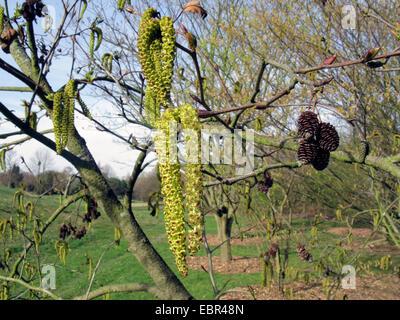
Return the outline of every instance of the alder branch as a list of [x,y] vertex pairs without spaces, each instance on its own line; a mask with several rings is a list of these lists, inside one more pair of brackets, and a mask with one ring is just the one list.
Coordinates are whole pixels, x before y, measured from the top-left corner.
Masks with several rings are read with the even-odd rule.
[[1,88],[0,86],[0,91],[17,92],[32,92],[32,89],[28,87],[12,87],[2,86]]
[[[353,163],[357,163],[371,167],[372,167],[378,170],[386,172],[397,178],[400,178],[400,167],[396,165],[398,159],[398,155],[391,157],[379,157],[370,155],[366,158],[364,162],[360,162],[354,154],[355,150],[349,151],[344,150],[340,151],[331,152],[330,156],[331,158],[342,162],[351,164]],[[262,145],[274,147],[278,147],[286,150],[297,151],[298,147],[296,143],[291,143],[286,141],[283,143],[279,140],[273,137],[266,136],[255,133],[254,138],[255,143]]]
[[37,93],[43,101],[49,104],[52,103],[46,98],[46,94],[45,90],[29,77],[0,58],[0,68],[2,69],[27,85],[31,90],[32,91],[37,90]]
[[[12,123],[30,137],[36,140],[49,148],[54,151],[56,151],[56,144],[50,139],[33,129],[26,123],[22,121],[16,116],[6,107],[0,102],[0,112]],[[62,158],[63,157],[74,165],[78,167],[90,168],[92,166],[88,162],[76,156],[70,152],[64,149],[61,153]]]
[[298,168],[302,166],[302,163],[297,161],[298,162],[286,163],[282,163],[274,164],[262,167],[246,175],[243,175],[231,178],[227,178],[223,179],[219,178],[218,181],[213,181],[205,184],[204,187],[210,187],[223,184],[228,185],[232,185],[240,181],[242,181],[252,177],[255,177],[259,175],[264,173],[266,171],[277,169],[286,168],[295,169],[293,168]]
[[147,151],[150,146],[150,144],[146,146],[146,147],[139,155],[137,159],[133,170],[128,182],[128,186],[126,194],[124,198],[125,199],[125,203],[129,209],[129,211],[132,215],[132,206],[133,190],[137,180],[142,171],[143,171],[148,164],[147,163],[144,167],[143,164],[147,155]]
[[62,300],[62,298],[54,294],[50,291],[47,290],[40,287],[33,286],[26,282],[22,280],[14,278],[9,277],[5,277],[0,275],[0,279],[7,282],[11,282],[16,283],[23,286],[28,289],[31,290],[44,293],[45,294],[49,296],[55,300]]
[[[132,283],[130,284],[121,284],[105,286],[100,288],[93,291],[87,296],[87,300],[91,300],[107,294],[113,293],[130,292],[147,292],[155,296],[160,298],[163,296],[161,291],[155,286],[150,284],[144,283]],[[86,295],[73,298],[73,300],[86,300]]]
[[[84,197],[88,195],[88,190],[84,189],[75,194],[72,195],[65,198],[60,206],[53,213],[39,230],[39,234],[43,235],[52,223],[58,218],[61,213],[73,203]],[[19,264],[21,263],[32,246],[33,248],[34,242],[30,240],[30,243],[24,248],[23,252],[18,259],[14,264],[13,268],[10,274],[10,277],[13,277],[18,271]]]
[[[307,68],[295,70],[294,73],[297,74],[304,74],[316,71],[327,69],[332,69],[344,67],[349,66],[353,66],[366,63],[365,58],[361,58],[357,59],[334,64],[328,65],[323,64]],[[386,54],[378,55],[374,58],[368,61],[380,60],[381,59],[387,59],[396,56],[400,56],[400,50],[397,50]]]
[[176,47],[188,54],[192,59],[194,64],[199,84],[199,88],[200,98],[198,102],[207,110],[211,110],[207,103],[206,103],[204,95],[204,90],[201,73],[199,64],[196,51],[193,51],[187,48],[176,42]]
[[85,300],[89,300],[88,299],[90,292],[92,286],[96,275],[99,268],[102,260],[104,256],[115,243],[115,241],[114,241],[109,244],[103,252],[98,260],[98,261],[91,277],[89,285],[85,296]]
[[263,110],[268,108],[271,104],[280,99],[284,96],[287,95],[295,88],[296,84],[300,82],[299,78],[294,78],[296,79],[293,79],[289,86],[278,93],[266,101],[256,103],[252,103],[236,107],[225,109],[214,111],[202,111],[199,113],[199,117],[202,118],[207,118],[212,117],[216,115],[227,113],[244,110],[253,108],[259,110]]
[[[269,65],[264,61],[266,60],[262,60],[262,61],[259,72],[257,78],[255,86],[254,92],[250,100],[251,103],[256,103],[256,98],[260,91],[262,81],[264,72],[267,65]],[[245,109],[241,110],[238,114],[237,113],[234,120],[232,124],[232,127],[235,128],[241,116],[245,111]]]
[[[0,145],[0,148],[6,148],[17,145],[21,144],[33,138],[29,136],[26,137],[12,142],[6,143]],[[0,139],[6,138],[10,136],[25,134],[25,133],[21,131],[19,132],[18,132],[7,134],[0,135]],[[40,132],[38,132],[42,135],[54,132],[54,130],[52,129],[48,129]]]

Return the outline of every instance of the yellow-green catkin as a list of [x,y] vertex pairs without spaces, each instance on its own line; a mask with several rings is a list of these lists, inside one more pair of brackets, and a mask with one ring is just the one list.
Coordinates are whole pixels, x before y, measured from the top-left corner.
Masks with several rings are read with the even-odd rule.
[[175,40],[175,30],[173,26],[173,20],[169,17],[157,18],[159,14],[155,9],[149,7],[142,16],[139,27],[138,47],[139,57],[143,72],[147,82],[146,92],[149,92],[147,96],[152,97],[151,101],[145,102],[145,107],[148,119],[159,118],[160,112],[160,106],[168,107],[171,103],[170,95],[173,73],[174,62],[176,53]]
[[119,0],[118,3],[117,9],[121,11],[124,9],[126,0]]
[[0,37],[1,35],[3,30],[4,24],[4,7],[0,6]]
[[162,40],[162,50],[161,54],[162,58],[162,89],[160,93],[160,103],[165,106],[170,105],[171,101],[170,94],[172,82],[174,62],[176,53],[175,38],[175,30],[173,24],[173,20],[169,17],[162,17],[160,20],[160,25]]
[[94,47],[95,35],[93,30],[91,30],[90,37],[89,50],[90,58],[94,59]]
[[5,148],[0,151],[0,167],[1,171],[6,172],[6,162],[5,160],[6,150]]
[[164,197],[164,215],[166,232],[170,248],[175,257],[175,261],[179,271],[183,276],[187,275],[188,269],[186,259],[186,234],[184,218],[183,193],[181,183],[181,175],[180,171],[181,167],[177,159],[173,159],[169,150],[170,144],[170,122],[177,122],[177,109],[168,108],[163,114],[157,123],[159,129],[155,138],[155,143],[157,155],[159,159],[159,168],[162,185],[161,191]]
[[74,134],[75,129],[74,124],[74,120],[75,100],[77,95],[76,86],[76,80],[70,80],[64,88],[64,90],[56,92],[53,97],[53,112],[52,117],[54,128],[55,139],[56,147],[56,151],[60,154],[64,150],[67,145],[69,137]]
[[69,137],[73,135],[75,130],[74,123],[74,118],[76,87],[76,81],[72,79],[67,84],[64,89],[63,99],[64,101],[63,115],[62,132],[62,148],[65,148],[68,142]]
[[157,104],[157,99],[156,95],[149,87],[145,92],[145,105],[146,117],[148,122],[154,125],[160,116],[160,108],[158,102]]
[[142,67],[143,72],[148,84],[153,91],[153,92],[157,92],[157,87],[159,80],[157,76],[154,64],[153,55],[151,48],[153,42],[161,37],[160,25],[158,19],[154,18],[159,14],[156,10],[152,8],[146,10],[141,19],[139,27],[138,46],[139,60]]
[[107,53],[105,54],[104,54],[101,60],[101,64],[107,71],[111,73],[112,72],[112,68],[113,58],[112,54],[108,53]]
[[56,145],[56,150],[59,155],[62,151],[62,134],[63,112],[63,91],[59,91],[54,94],[53,105],[53,112],[52,117],[54,128],[55,141]]
[[185,193],[186,207],[188,211],[188,223],[191,227],[188,232],[188,250],[190,255],[194,255],[200,248],[200,244],[202,241],[202,233],[204,218],[200,207],[203,188],[200,139],[201,135],[201,124],[198,115],[198,111],[189,104],[184,104],[179,109],[179,116],[184,129],[190,129],[192,133],[185,136],[186,144],[186,149],[188,162],[186,166],[185,183]]
[[[139,60],[141,64],[144,76],[147,82],[145,100],[145,107],[147,120],[154,125],[151,121],[153,119],[157,109],[159,109],[157,99],[158,94],[159,96],[160,84],[160,76],[157,72],[156,63],[154,57],[158,55],[161,49],[160,43],[161,34],[159,22],[156,18],[158,16],[158,12],[152,8],[148,8],[142,16],[139,27],[138,46]],[[157,64],[161,62],[158,60]]]

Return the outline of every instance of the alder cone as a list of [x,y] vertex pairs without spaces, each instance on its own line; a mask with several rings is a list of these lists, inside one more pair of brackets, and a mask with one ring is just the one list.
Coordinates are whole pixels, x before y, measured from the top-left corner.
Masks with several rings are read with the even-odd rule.
[[367,141],[364,140],[359,143],[357,154],[358,152],[358,160],[360,163],[364,163],[366,158],[368,155],[370,151],[370,147],[368,141]]
[[258,191],[263,192],[261,193],[267,194],[269,190],[273,185],[273,179],[270,177],[266,177],[264,181],[260,181],[257,183],[257,187]]
[[330,152],[326,150],[319,148],[318,149],[316,155],[312,162],[313,167],[318,171],[321,171],[327,168],[329,164],[330,158]]
[[315,158],[317,154],[318,149],[318,145],[312,140],[301,140],[298,148],[297,155],[297,159],[304,164],[311,164]]
[[317,131],[318,131],[319,123],[318,117],[316,113],[309,111],[304,111],[306,112],[302,112],[298,120],[298,133],[302,138],[307,139],[311,138],[316,135]]
[[319,141],[319,145],[321,149],[332,152],[333,151],[334,151],[338,148],[339,144],[339,136],[334,126],[329,123],[324,123],[324,122],[319,125],[318,135],[317,136],[317,140]]
[[312,263],[313,261],[312,255],[306,250],[305,245],[301,244],[299,244],[296,250],[301,260],[306,261]]

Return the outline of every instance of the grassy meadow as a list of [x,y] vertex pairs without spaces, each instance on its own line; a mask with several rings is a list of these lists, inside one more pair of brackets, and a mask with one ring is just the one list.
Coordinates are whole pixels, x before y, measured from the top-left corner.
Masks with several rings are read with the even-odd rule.
[[[85,294],[89,284],[89,257],[92,261],[92,271],[101,255],[107,250],[103,257],[92,286],[92,290],[104,285],[140,282],[152,282],[151,278],[137,261],[127,250],[127,243],[122,239],[119,247],[114,244],[114,228],[105,214],[93,222],[85,237],[81,239],[68,239],[70,248],[65,265],[58,258],[54,245],[58,238],[60,225],[64,222],[71,222],[83,227],[82,219],[84,210],[83,203],[77,202],[65,210],[45,234],[40,245],[40,255],[36,255],[33,247],[30,251],[28,257],[29,262],[35,265],[51,264],[56,266],[56,288],[53,292],[60,297],[68,299]],[[135,216],[153,245],[168,264],[182,280],[186,287],[196,299],[214,299],[209,273],[202,270],[190,270],[187,278],[182,278],[177,271],[172,254],[169,249],[165,233],[162,214],[157,217],[150,216],[146,203],[134,203],[134,210]],[[257,284],[261,283],[261,272],[253,273],[223,274],[215,273],[216,284],[220,288],[226,285],[225,289],[229,289]],[[318,235],[318,244],[309,249],[312,253],[314,261],[332,247],[343,237],[323,231],[329,228],[344,226],[335,222],[324,222]],[[31,197],[32,202],[38,201],[35,207],[35,214],[44,219],[51,215],[58,206],[59,202],[59,196],[45,196],[39,200]],[[15,210],[13,206],[13,197],[16,190],[0,186],[0,220],[15,215]],[[4,259],[4,251],[7,246],[11,250],[10,266],[24,247],[20,235],[14,234],[13,240],[9,240],[9,236],[7,232],[4,237],[0,239],[0,257]],[[268,241],[261,243],[249,245],[232,245],[233,256],[258,257],[268,249]],[[289,248],[289,264],[293,269],[307,270],[311,276],[317,277],[313,265],[298,258],[294,241]],[[371,262],[371,270],[380,273],[389,271],[382,270],[374,263],[387,253],[379,252],[362,252],[359,260],[366,263]],[[155,299],[151,294],[138,292],[111,294],[110,299]],[[302,236],[310,239],[310,220],[298,218],[293,221],[296,229],[303,230]],[[205,225],[207,234],[217,234],[217,229],[214,217],[207,216]],[[253,223],[245,217],[239,216],[238,221],[242,230]],[[400,265],[400,256],[392,253],[391,257],[393,265]],[[344,256],[344,263],[349,262],[353,256],[350,250],[348,256]],[[23,298],[28,298],[27,294],[23,295],[24,288],[19,287],[15,290],[21,293]],[[258,234],[248,232],[243,234],[245,239]],[[204,246],[197,255],[202,256],[207,255]],[[356,237],[352,241],[363,240]],[[6,274],[4,270],[0,270],[0,274]],[[284,246],[286,242],[282,241],[280,245]],[[25,202],[30,199],[25,195]],[[234,230],[239,227],[234,224]],[[214,254],[219,255],[219,249]],[[291,280],[289,274],[287,281]]]

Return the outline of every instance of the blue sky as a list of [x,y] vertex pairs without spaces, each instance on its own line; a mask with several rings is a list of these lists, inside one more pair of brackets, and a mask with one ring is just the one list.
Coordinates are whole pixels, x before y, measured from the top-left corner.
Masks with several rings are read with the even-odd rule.
[[[89,148],[98,164],[110,166],[114,175],[121,178],[127,176],[131,171],[139,152],[131,150],[128,146],[121,143],[109,134],[98,131],[86,118],[77,114],[75,119],[77,128],[79,132],[85,139]],[[47,78],[53,89],[57,89],[68,81],[72,58],[63,56],[54,59]],[[110,115],[113,111],[112,105],[101,97],[99,98],[93,96],[85,95],[83,97],[92,114],[97,120],[101,121],[104,116]],[[22,100],[30,100],[31,94],[0,91],[0,101],[9,108],[13,110],[19,116],[24,117],[24,108],[21,106]],[[36,141],[30,141],[14,148],[18,157],[22,156],[28,161],[37,150],[43,150],[46,148]],[[62,13],[61,1],[44,1],[49,5],[49,13],[55,16],[55,24],[57,27],[60,22]],[[0,86],[25,86],[20,81],[0,70]],[[134,132],[142,136],[147,134],[143,130],[136,127],[127,125],[123,126],[120,125],[117,132],[125,136],[129,136],[129,134]],[[54,159],[52,169],[62,171],[66,166],[72,166],[54,152],[51,152]],[[43,130],[52,128],[52,124],[51,120],[47,118],[43,118],[39,124],[39,130]],[[43,23],[43,19],[40,17],[35,25],[35,30],[39,37],[44,34]],[[0,133],[14,131],[15,127],[7,123],[0,126]],[[0,57],[15,67],[16,65],[11,56],[0,51]],[[18,139],[18,137],[13,137],[8,139],[0,141],[0,144]],[[10,11],[13,11],[15,7],[15,1],[9,1]],[[52,138],[54,137],[51,133],[48,137]]]

